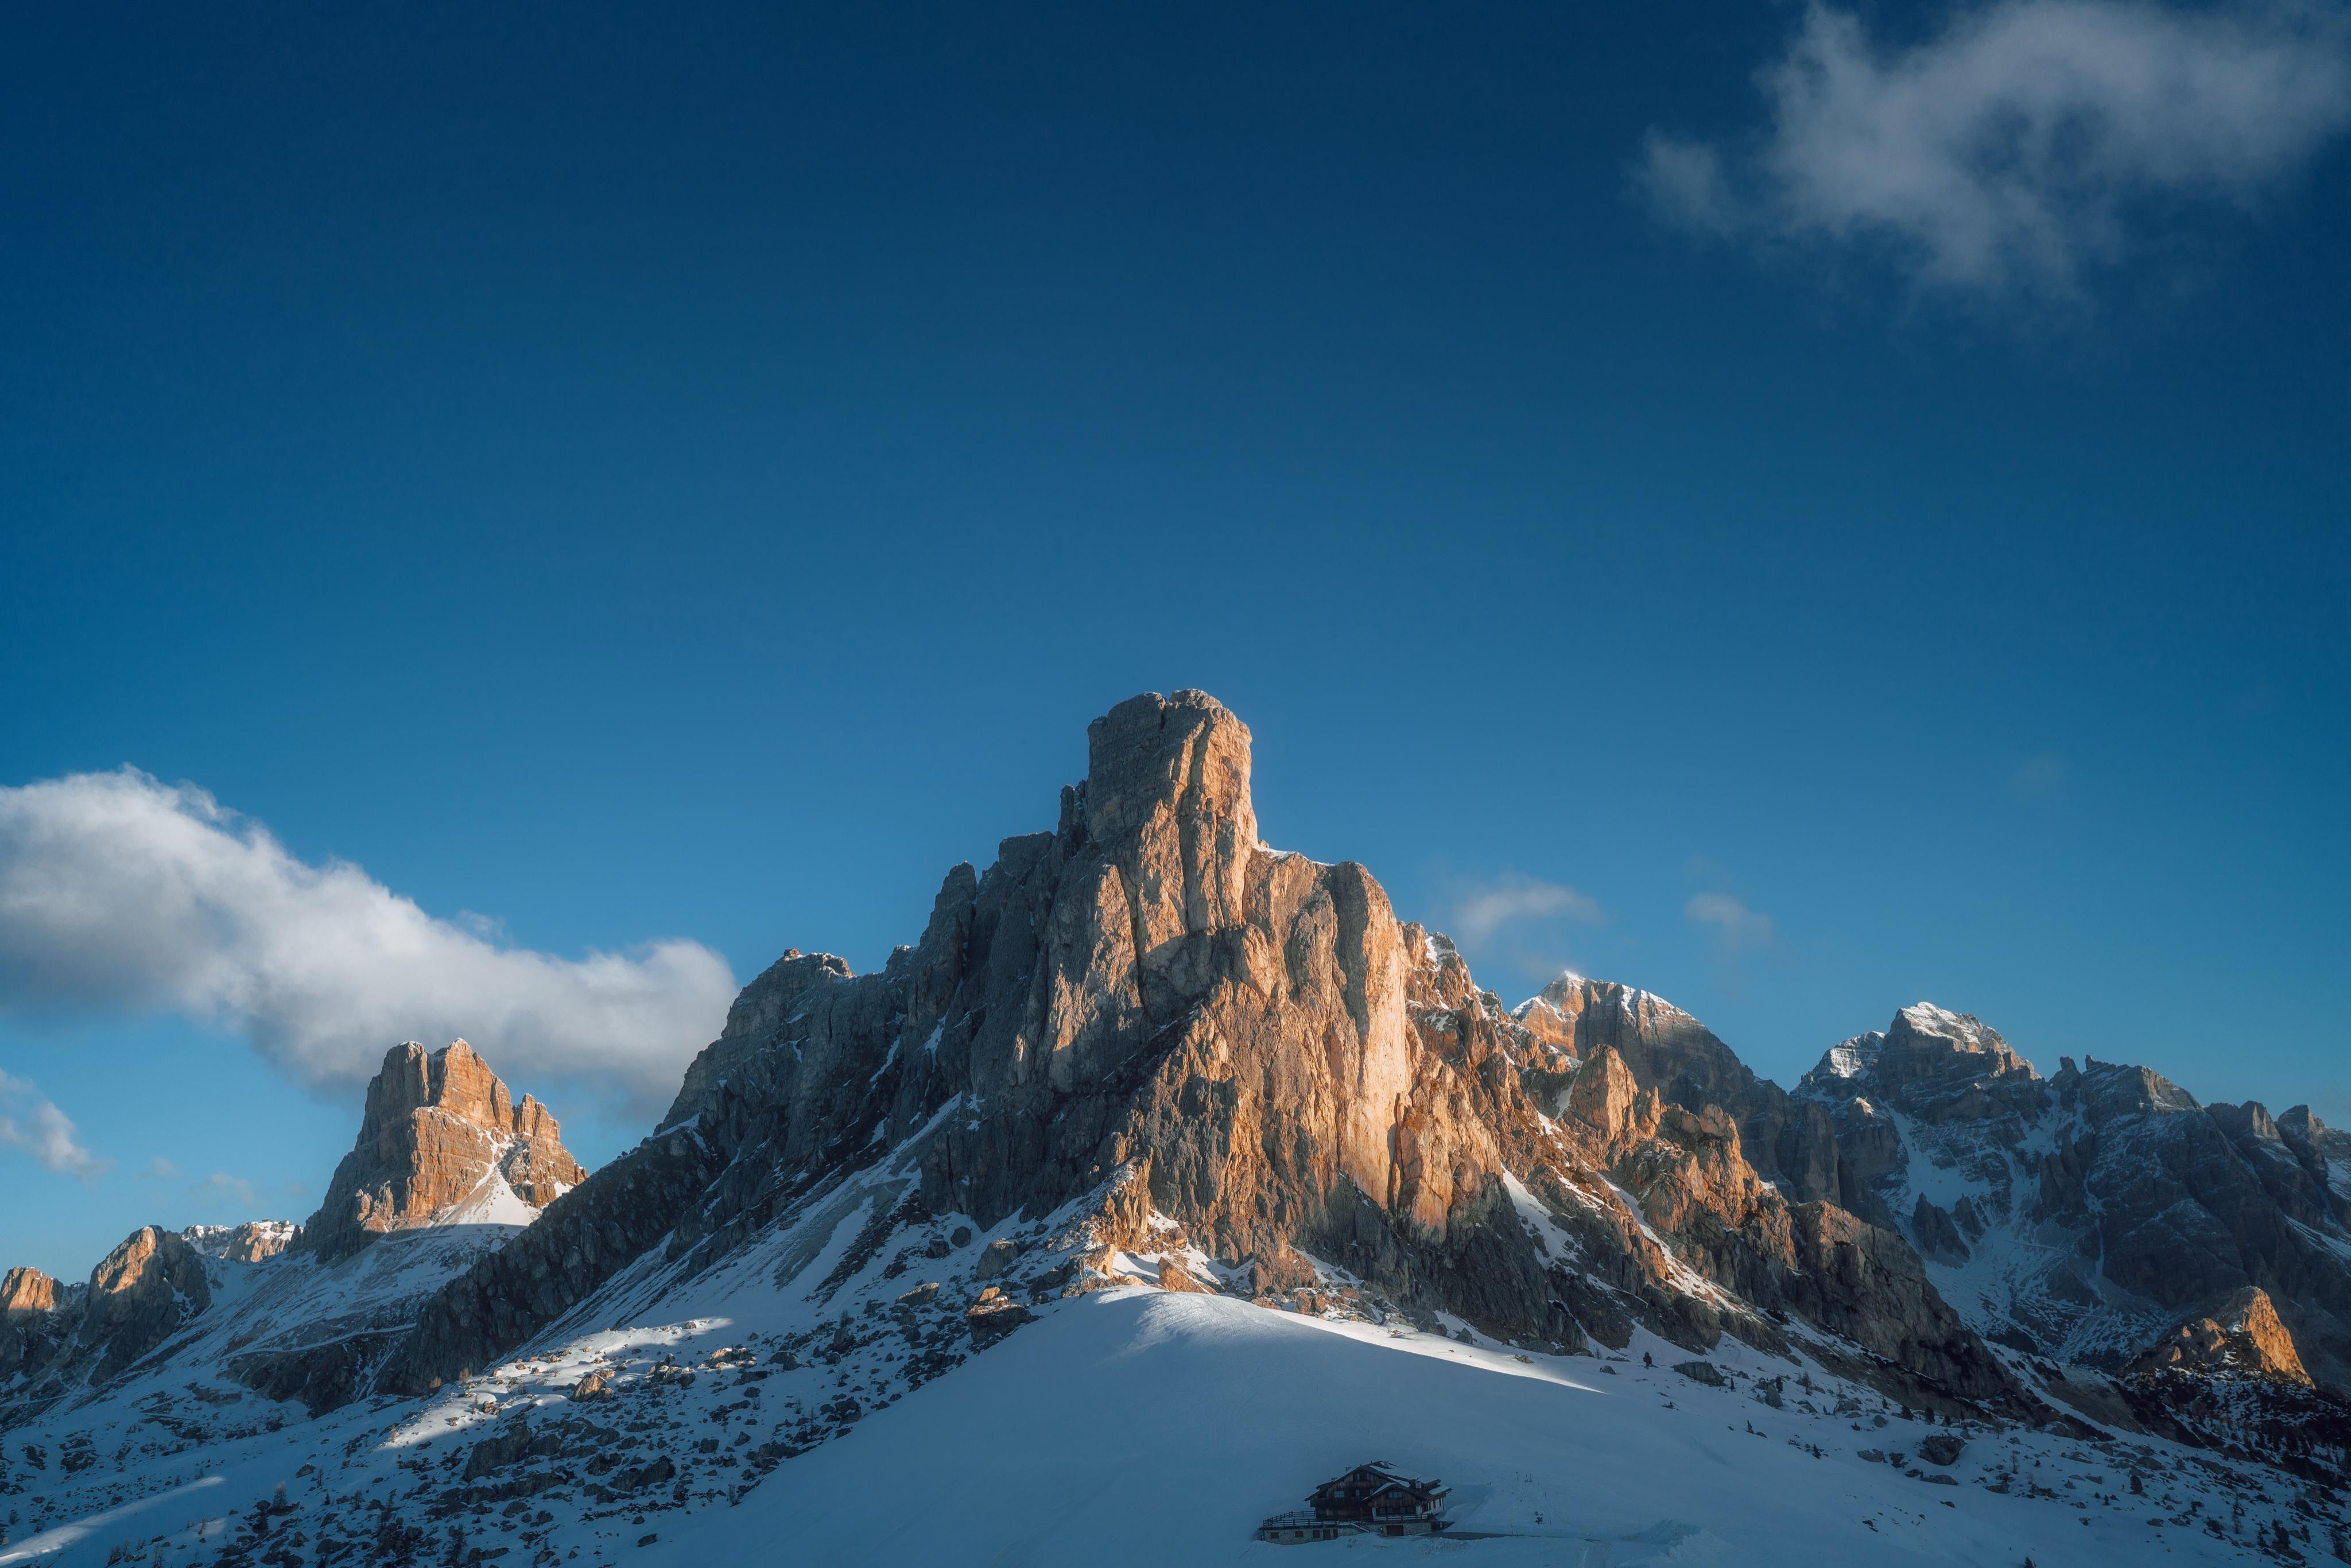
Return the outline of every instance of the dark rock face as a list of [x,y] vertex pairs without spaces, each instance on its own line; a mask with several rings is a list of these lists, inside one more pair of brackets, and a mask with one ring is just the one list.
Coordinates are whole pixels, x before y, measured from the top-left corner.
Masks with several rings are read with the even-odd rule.
[[[1802,1212],[1748,1163],[1749,1127],[1770,1143],[1772,1170],[1801,1193],[1828,1186],[1836,1150],[1828,1109],[1760,1082],[1688,1016],[1620,988],[1581,986],[1515,1018],[1476,985],[1448,942],[1395,919],[1382,888],[1360,865],[1317,863],[1260,844],[1249,792],[1249,732],[1214,699],[1191,692],[1124,702],[1090,728],[1087,779],[1064,791],[1055,831],[1004,841],[987,873],[949,872],[920,941],[864,977],[831,957],[791,952],[747,987],[654,1136],[553,1203],[538,1224],[438,1296],[381,1378],[384,1388],[418,1390],[486,1364],[655,1250],[668,1280],[686,1278],[899,1149],[915,1152],[870,1242],[881,1247],[893,1225],[960,1215],[986,1228],[1016,1212],[1040,1218],[1092,1193],[1098,1255],[1068,1288],[1107,1282],[1107,1259],[1165,1215],[1215,1258],[1273,1291],[1313,1281],[1303,1253],[1343,1267],[1409,1310],[1450,1310],[1494,1335],[1569,1347],[1624,1341],[1635,1321],[1699,1350],[1728,1332],[1776,1346],[1771,1312],[1813,1312],[1851,1329],[1875,1373],[1973,1394],[2005,1388],[1997,1367],[1935,1296],[1899,1236]],[[1834,1259],[1846,1285],[1810,1277]]]
[[1888,1030],[1833,1048],[1797,1091],[1828,1107],[1836,1129],[1840,1187],[1847,1207],[1881,1226],[1902,1228],[1928,1260],[1997,1279],[1960,1303],[1978,1331],[2042,1354],[2116,1371],[2138,1356],[2181,1319],[2250,1289],[2262,1291],[2320,1383],[2351,1386],[2351,1231],[2344,1175],[2351,1144],[2300,1106],[2274,1119],[2259,1104],[2207,1106],[2145,1068],[2067,1059],[2045,1080],[1980,1020],[1921,1004],[1903,1010]]

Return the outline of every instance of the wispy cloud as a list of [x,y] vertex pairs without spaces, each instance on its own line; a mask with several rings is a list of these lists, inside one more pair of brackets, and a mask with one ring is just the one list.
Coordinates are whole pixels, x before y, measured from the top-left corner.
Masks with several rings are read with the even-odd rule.
[[1481,973],[1496,976],[1507,973],[1538,985],[1573,967],[1585,933],[1608,922],[1608,915],[1596,900],[1573,887],[1510,871],[1489,876],[1446,876],[1445,909],[1439,923],[1459,944]]
[[716,1034],[737,987],[724,959],[704,946],[677,938],[572,960],[498,944],[477,923],[436,919],[347,862],[307,863],[292,856],[262,827],[223,809],[207,792],[127,768],[0,789],[0,1009],[93,1011],[123,1008],[175,1012],[242,1032],[284,1070],[314,1084],[362,1082],[401,1040],[471,1039],[507,1078],[538,1082],[563,1076],[619,1089],[642,1106],[665,1103],[692,1054]]
[[181,1179],[183,1173],[175,1164],[167,1158],[158,1155],[151,1159],[141,1175],[145,1178],[169,1182],[175,1182]]
[[1452,933],[1467,944],[1480,945],[1493,938],[1503,927],[1515,923],[1556,918],[1588,925],[1599,925],[1606,917],[1596,901],[1573,888],[1508,872],[1489,883],[1463,889],[1453,908]]
[[256,1189],[249,1180],[216,1171],[194,1185],[193,1190],[201,1197],[232,1202],[247,1210],[259,1211],[263,1207]]
[[39,1093],[33,1082],[0,1071],[0,1146],[24,1150],[48,1170],[76,1176],[86,1183],[93,1181],[114,1163],[98,1157],[81,1142],[75,1124],[53,1103]]
[[2064,758],[2053,752],[2043,752],[2028,758],[2017,766],[2011,776],[2010,789],[2020,800],[2029,801],[2050,801],[2062,794],[2070,779],[2071,768]]
[[1813,4],[1786,55],[1760,72],[1770,123],[1752,138],[1729,145],[1650,132],[1635,173],[1660,214],[1694,233],[1722,238],[1881,244],[1924,285],[1975,295],[2013,290],[2072,294],[2091,267],[2126,256],[2158,216],[2184,200],[2246,208],[2282,183],[2351,122],[2351,14],[2329,0],[2275,0],[2231,8],[2191,9],[2136,0],[2004,0],[1958,11],[1939,36],[1906,49],[1873,41],[1857,14]]
[[1703,892],[1689,898],[1683,910],[1687,918],[1708,931],[1720,954],[1729,956],[1770,946],[1773,939],[1773,923],[1769,915],[1752,909],[1732,894],[1720,892]]

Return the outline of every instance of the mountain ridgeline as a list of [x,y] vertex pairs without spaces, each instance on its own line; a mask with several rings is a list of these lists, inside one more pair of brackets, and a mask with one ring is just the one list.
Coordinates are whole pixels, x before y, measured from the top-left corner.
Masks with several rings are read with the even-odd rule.
[[[697,1310],[713,1283],[824,1265],[823,1297],[886,1258],[886,1275],[994,1233],[972,1291],[970,1343],[926,1348],[922,1377],[991,1343],[1053,1300],[1144,1282],[1297,1306],[1340,1291],[1411,1323],[1559,1356],[1611,1352],[1645,1332],[1700,1355],[1729,1338],[1769,1356],[1798,1352],[1839,1376],[1946,1416],[2159,1435],[2266,1454],[2263,1422],[2338,1421],[2351,1376],[2351,1142],[2303,1109],[2201,1105],[2150,1071],[2091,1061],[2044,1079],[1978,1019],[1921,1004],[1836,1047],[1792,1091],[1757,1077],[1695,1019],[1648,993],[1566,975],[1514,1009],[1478,985],[1447,938],[1399,919],[1370,873],[1267,847],[1251,805],[1249,730],[1213,698],[1194,691],[1129,699],[1089,727],[1086,778],[1063,790],[1053,830],[1004,840],[987,871],[949,870],[919,939],[871,975],[793,949],[746,987],[657,1128],[632,1152],[583,1176],[537,1101],[515,1102],[469,1047],[395,1049],[370,1092],[361,1138],[307,1226],[241,1241],[141,1231],[83,1288],[11,1272],[0,1339],[0,1391],[17,1421],[176,1358],[208,1355],[239,1385],[323,1413],[363,1396],[426,1395],[538,1345]],[[2200,1392],[2220,1383],[2251,1390],[2221,1422]],[[2303,1443],[2291,1461],[2336,1474],[2341,1450]],[[828,1354],[862,1344],[844,1312]]]

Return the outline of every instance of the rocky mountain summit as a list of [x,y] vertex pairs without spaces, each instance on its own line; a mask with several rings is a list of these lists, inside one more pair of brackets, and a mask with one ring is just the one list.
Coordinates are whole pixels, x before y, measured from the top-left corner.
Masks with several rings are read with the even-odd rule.
[[1668,1101],[1629,1063],[1692,1062],[1736,1086],[1741,1111],[1803,1161],[1823,1162],[1825,1114],[1761,1086],[1687,1016],[1624,993],[1550,1001],[1533,1026],[1476,985],[1450,943],[1395,918],[1383,889],[1359,864],[1322,865],[1260,841],[1250,793],[1250,735],[1237,716],[1199,692],[1123,703],[1090,728],[1087,778],[1064,791],[1055,830],[1005,841],[988,872],[950,871],[922,937],[875,975],[853,976],[838,958],[790,953],[744,989],[720,1038],[695,1063],[664,1126],[430,1305],[382,1385],[419,1391],[490,1362],[580,1306],[614,1275],[658,1263],[674,1290],[770,1225],[787,1224],[875,1164],[904,1166],[877,1205],[870,1245],[942,1215],[985,1228],[1095,1197],[1094,1247],[1071,1284],[1114,1281],[1112,1259],[1164,1223],[1262,1295],[1311,1286],[1325,1264],[1431,1321],[1447,1314],[1495,1337],[1568,1351],[1625,1343],[1637,1322],[1698,1351],[1729,1334],[1774,1349],[1801,1336],[1919,1400],[2022,1400],[2001,1365],[1936,1293],[1903,1238],[1815,1197],[1793,1202],[1749,1162],[1740,1119],[1713,1103]]
[[[81,1286],[16,1271],[0,1291],[0,1423],[71,1424],[172,1475],[220,1431],[187,1406],[259,1402],[239,1441],[309,1419],[356,1510],[375,1453],[444,1441],[434,1467],[399,1458],[409,1511],[496,1526],[548,1564],[653,1512],[742,1500],[762,1477],[1086,1296],[1138,1287],[1250,1303],[1406,1342],[1436,1336],[1523,1364],[1656,1370],[1853,1428],[1890,1416],[2073,1443],[2168,1442],[2248,1467],[2211,1484],[2256,1497],[2272,1469],[2320,1487],[2344,1476],[2351,1358],[2351,1143],[2301,1108],[2204,1107],[2153,1073],[2092,1061],[2045,1078],[1979,1019],[1922,1003],[1834,1048],[1792,1091],[1757,1076],[1694,1017],[1646,991],[1566,975],[1513,1009],[1479,984],[1447,937],[1399,918],[1368,870],[1276,850],[1259,837],[1249,728],[1201,692],[1125,701],[1089,727],[1085,778],[1062,790],[1053,828],[1002,841],[989,867],[946,872],[922,934],[873,974],[792,948],[746,987],[653,1134],[616,1161],[583,1174],[537,1101],[514,1099],[467,1045],[394,1048],[368,1092],[360,1134],[307,1225],[137,1235]],[[356,1525],[323,1503],[302,1528],[357,1550]],[[379,1512],[376,1559],[423,1550]],[[2015,1460],[1979,1479],[2011,1492]],[[684,1346],[726,1333],[689,1368]]]
[[321,1207],[304,1227],[296,1246],[330,1262],[347,1258],[387,1233],[451,1222],[459,1214],[515,1224],[579,1184],[586,1174],[560,1144],[559,1124],[538,1102],[527,1093],[518,1104],[466,1041],[460,1040],[431,1054],[413,1040],[392,1049],[369,1089],[356,1146],[337,1167]]

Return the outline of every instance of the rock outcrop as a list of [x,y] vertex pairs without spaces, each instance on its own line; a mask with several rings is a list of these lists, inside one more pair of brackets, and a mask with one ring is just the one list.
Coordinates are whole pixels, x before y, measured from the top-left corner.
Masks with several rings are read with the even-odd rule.
[[61,1334],[70,1329],[71,1318],[59,1308],[72,1306],[72,1292],[39,1270],[15,1267],[0,1277],[0,1388],[46,1364],[56,1354]]
[[77,1336],[80,1343],[99,1353],[93,1375],[101,1381],[121,1372],[211,1305],[211,1291],[201,1255],[179,1234],[150,1227],[134,1233],[105,1258],[93,1273]]
[[2308,1385],[2312,1381],[2267,1292],[2248,1286],[2234,1292],[2210,1313],[2192,1314],[2130,1365],[2130,1373],[2186,1372],[2210,1377],[2246,1377]]
[[513,1223],[543,1207],[580,1181],[586,1174],[560,1144],[559,1124],[539,1103],[527,1094],[519,1103],[465,1040],[433,1053],[410,1041],[391,1050],[367,1092],[361,1126],[354,1149],[338,1166],[323,1202],[291,1245],[329,1262],[350,1256],[388,1232],[462,1218]]
[[1745,1157],[1793,1202],[1846,1202],[1838,1185],[1836,1134],[1824,1106],[1792,1096],[1776,1083],[1757,1077],[1727,1045],[1691,1015],[1646,991],[1566,973],[1512,1013],[1536,1040],[1580,1061],[1604,1047],[1616,1051],[1641,1087],[1656,1090],[1663,1099],[1694,1111],[1716,1105],[1740,1123]]

